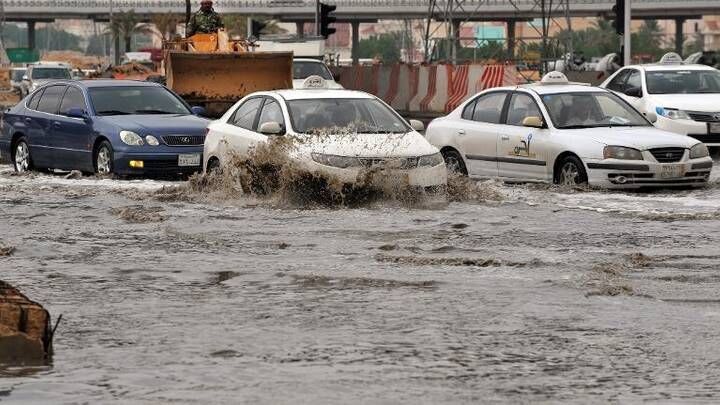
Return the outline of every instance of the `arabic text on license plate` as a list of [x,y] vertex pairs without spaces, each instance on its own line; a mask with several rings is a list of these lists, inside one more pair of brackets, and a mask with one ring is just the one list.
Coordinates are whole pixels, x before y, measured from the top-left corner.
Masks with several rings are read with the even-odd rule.
[[720,134],[720,122],[717,122],[713,123],[709,123],[709,133],[714,134]]
[[661,167],[660,178],[675,178],[680,177],[684,175],[684,165],[667,165]]
[[178,156],[178,165],[181,166],[199,166],[201,157],[200,154],[181,154],[179,155]]

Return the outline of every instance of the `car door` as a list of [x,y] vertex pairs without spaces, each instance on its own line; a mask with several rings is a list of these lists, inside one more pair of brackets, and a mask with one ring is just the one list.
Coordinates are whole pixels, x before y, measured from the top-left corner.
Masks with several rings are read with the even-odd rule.
[[234,153],[243,156],[247,156],[251,148],[259,142],[265,141],[266,137],[255,132],[259,113],[264,100],[264,96],[256,96],[248,99],[238,106],[227,121],[218,125],[214,129],[220,133],[220,146],[225,145],[228,150],[224,150],[224,153]]
[[636,69],[628,69],[629,73],[626,80],[625,85],[625,92],[631,89],[639,92],[639,97],[631,95],[625,94],[622,95],[624,99],[630,103],[634,107],[640,111],[644,114],[646,113],[644,106],[644,102],[643,97],[644,94],[642,82],[642,76],[640,71]]
[[501,128],[498,146],[498,171],[500,177],[534,180],[547,180],[549,175],[547,165],[548,156],[547,147],[549,133],[548,129],[523,126],[523,120],[528,117],[537,117],[546,122],[536,101],[530,94],[523,92],[514,92],[510,98],[504,123]]
[[40,89],[32,95],[26,105],[27,108],[24,115],[18,116],[16,123],[17,130],[25,134],[33,161],[36,167],[45,167],[50,161],[50,150],[47,144],[48,138],[45,133],[44,128],[42,125],[44,115],[37,111],[38,105],[42,97],[44,89]]
[[59,113],[55,118],[53,124],[53,130],[50,142],[58,168],[90,170],[92,166],[92,147],[89,142],[92,129],[90,122],[84,119],[67,116],[70,109],[75,108],[88,111],[87,105],[84,94],[80,88],[70,85],[66,90],[60,102]]
[[494,177],[498,176],[497,155],[497,142],[503,110],[506,103],[508,91],[493,91],[479,96],[465,107],[462,114],[462,119],[452,124],[455,132],[458,145],[464,155],[468,172],[471,177]]
[[66,85],[55,85],[46,87],[38,103],[37,110],[32,119],[36,121],[38,129],[36,133],[37,135],[34,140],[39,147],[37,151],[41,152],[37,156],[38,166],[43,167],[54,168],[58,167],[55,158],[52,140],[55,120],[60,100],[65,90]]

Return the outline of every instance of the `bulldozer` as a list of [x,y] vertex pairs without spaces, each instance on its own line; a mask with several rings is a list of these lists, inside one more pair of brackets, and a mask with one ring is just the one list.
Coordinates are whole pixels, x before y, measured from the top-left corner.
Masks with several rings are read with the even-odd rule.
[[164,64],[167,86],[190,104],[205,107],[207,117],[218,118],[237,101],[248,94],[258,91],[292,88],[292,52],[256,52],[254,43],[244,40],[230,40],[226,32],[222,29],[215,34],[197,34],[188,38],[164,43]]

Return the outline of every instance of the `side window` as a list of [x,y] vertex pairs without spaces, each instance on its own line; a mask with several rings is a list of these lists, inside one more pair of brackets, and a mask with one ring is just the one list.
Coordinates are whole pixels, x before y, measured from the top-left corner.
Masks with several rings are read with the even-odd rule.
[[522,126],[523,120],[527,117],[534,116],[542,118],[542,115],[538,106],[531,96],[521,93],[514,93],[511,98],[508,111],[507,122],[508,125]]
[[258,127],[264,123],[269,122],[276,122],[280,124],[283,129],[285,125],[281,108],[277,101],[271,98],[267,98],[264,105],[263,105],[258,123]]
[[66,91],[61,102],[59,110],[60,114],[66,115],[68,111],[72,108],[78,108],[86,110],[86,106],[85,101],[83,94],[81,90],[73,86],[69,86]]
[[58,107],[60,99],[66,87],[67,86],[52,86],[47,88],[46,88],[39,102],[37,110],[43,112],[52,114],[56,114]]
[[476,101],[473,116],[474,121],[498,124],[500,124],[502,112],[507,94],[506,92],[493,92],[479,97]]
[[473,100],[473,101],[467,104],[462,113],[462,118],[468,120],[472,120],[473,115],[476,103],[476,100]]
[[31,99],[27,104],[28,108],[32,109],[33,110],[37,110],[39,102],[44,91],[44,89],[35,92]]
[[608,84],[607,88],[614,91],[620,92],[624,92],[625,88],[625,81],[629,73],[629,70],[624,70],[617,74]]
[[257,113],[263,100],[263,97],[257,97],[248,100],[241,105],[229,121],[230,124],[249,130],[254,130],[255,117],[256,119]]
[[636,70],[632,70],[628,77],[626,84],[625,89],[626,90],[630,88],[642,88],[640,71]]

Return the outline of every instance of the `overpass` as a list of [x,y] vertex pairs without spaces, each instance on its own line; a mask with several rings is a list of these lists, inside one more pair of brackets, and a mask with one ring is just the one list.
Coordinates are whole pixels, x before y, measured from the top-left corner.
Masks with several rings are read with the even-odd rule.
[[[4,0],[5,20],[10,21],[52,21],[56,19],[83,19],[108,20],[111,4],[115,12],[133,9],[137,14],[155,14],[168,12],[185,13],[185,0]],[[418,19],[427,17],[429,0],[324,0],[324,2],[338,5],[336,13],[339,21],[374,21],[382,19]],[[309,21],[314,20],[315,0],[215,0],[215,9],[222,13],[233,13],[268,16],[284,21]],[[463,0],[453,16],[459,20],[478,21],[505,21],[513,19],[527,19],[540,18],[542,13],[537,0]],[[691,18],[705,15],[720,14],[720,0],[633,0],[633,18],[674,19],[678,17]],[[608,14],[614,4],[614,0],[569,0],[569,14],[575,17],[586,17]],[[445,0],[438,0],[439,9],[444,7]],[[199,0],[193,0],[194,9],[199,8]],[[555,5],[562,0],[555,0]]]

